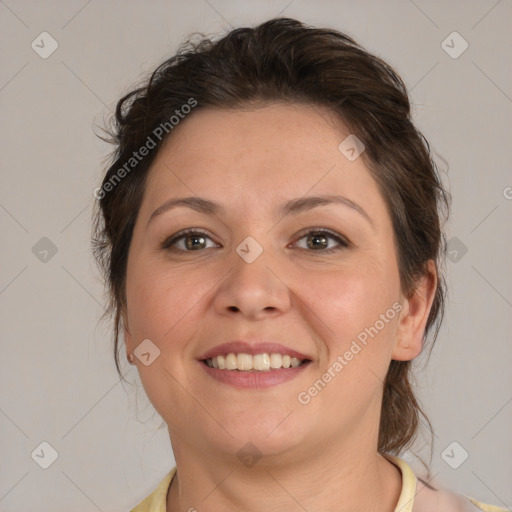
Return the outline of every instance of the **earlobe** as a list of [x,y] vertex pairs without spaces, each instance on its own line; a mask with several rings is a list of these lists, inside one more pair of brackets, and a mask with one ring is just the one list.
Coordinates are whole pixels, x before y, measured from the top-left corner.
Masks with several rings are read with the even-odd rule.
[[132,351],[133,353],[132,346],[132,337],[127,324],[125,317],[125,315],[122,315],[122,319],[121,321],[123,336],[125,347],[127,358],[129,362],[131,362],[130,358]]
[[435,264],[433,260],[429,260],[426,266],[425,273],[420,279],[416,288],[411,297],[404,299],[403,308],[401,312],[397,329],[396,339],[392,354],[392,359],[400,361],[412,360],[420,354],[423,347],[423,340],[426,325],[435,296],[437,288],[437,272]]
[[131,335],[126,327],[123,327],[123,334],[125,343],[125,347],[127,360],[130,365],[134,365],[134,357],[132,353],[132,351],[130,347],[132,346],[132,339]]

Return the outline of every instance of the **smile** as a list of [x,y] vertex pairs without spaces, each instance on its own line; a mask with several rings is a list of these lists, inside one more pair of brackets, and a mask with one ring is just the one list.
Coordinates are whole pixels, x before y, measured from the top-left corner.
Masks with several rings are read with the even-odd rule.
[[287,354],[271,353],[261,353],[253,355],[245,353],[229,353],[199,360],[200,366],[212,379],[239,389],[263,389],[285,383],[297,377],[306,370],[313,361],[309,359],[298,359]]

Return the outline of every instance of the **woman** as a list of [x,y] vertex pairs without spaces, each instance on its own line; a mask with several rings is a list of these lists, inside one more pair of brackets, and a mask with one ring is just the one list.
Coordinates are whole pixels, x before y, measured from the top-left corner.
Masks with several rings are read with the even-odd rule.
[[96,219],[96,252],[110,286],[115,323],[115,358],[119,373],[117,336],[123,333],[129,362],[136,365],[149,399],[167,424],[176,464],[154,492],[132,510],[138,512],[267,510],[348,511],[503,510],[445,490],[437,490],[418,478],[398,455],[413,442],[422,413],[409,382],[410,362],[420,354],[429,334],[435,339],[443,313],[444,283],[440,269],[445,245],[440,218],[449,206],[426,141],[411,123],[408,96],[403,82],[389,66],[337,31],[309,28],[293,19],[272,19],[253,29],[236,29],[215,43],[205,39],[196,45],[189,44],[155,71],[148,83],[119,100],[113,133],[116,155],[96,193],[100,207]]

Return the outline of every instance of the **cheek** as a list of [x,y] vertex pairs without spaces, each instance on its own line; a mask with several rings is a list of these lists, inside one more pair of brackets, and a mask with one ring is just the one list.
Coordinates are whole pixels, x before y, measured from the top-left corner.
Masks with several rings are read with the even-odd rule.
[[152,404],[170,427],[178,415],[194,415],[194,403],[183,389],[191,389],[188,371],[190,355],[189,340],[194,337],[195,330],[200,325],[201,299],[205,299],[212,285],[202,272],[185,272],[175,269],[171,271],[167,268],[141,263],[129,270],[127,286],[128,320],[133,341],[134,349],[142,340],[149,339],[159,349],[159,355],[147,366],[139,364],[138,369],[143,387]]
[[391,269],[386,273],[380,265],[361,267],[346,267],[324,273],[302,274],[297,279],[297,283],[302,299],[306,301],[324,321],[326,329],[334,335],[344,333],[349,336],[357,335],[361,330],[374,324],[386,311],[390,309],[399,296],[398,275]]
[[[316,334],[322,338],[320,345],[325,347],[324,366],[340,377],[335,380],[339,383],[343,382],[344,390],[357,395],[362,392],[361,383],[379,384],[379,379],[383,380],[388,368],[398,320],[399,277],[397,269],[392,265],[386,265],[375,262],[368,264],[360,262],[320,274],[302,274],[299,287],[301,299],[305,301],[314,314],[309,313],[310,320],[315,323]],[[336,368],[331,368],[335,362],[339,363]]]
[[[311,417],[324,418],[324,428],[328,432],[337,432],[341,425],[358,427],[369,412],[379,410],[384,380],[389,366],[392,342],[398,316],[392,306],[395,300],[394,286],[386,288],[375,272],[350,272],[347,270],[326,274],[314,278],[303,277],[301,292],[314,291],[308,304],[313,313],[309,313],[308,322],[316,322],[315,334],[321,336],[320,346],[325,347],[324,355],[314,376],[300,391],[297,397],[298,404],[307,406],[302,410],[306,420]],[[388,315],[384,321],[379,315]]]
[[172,269],[166,264],[152,264],[140,261],[129,270],[127,281],[127,293],[128,319],[131,332],[135,340],[150,339],[162,350],[184,350],[188,341],[192,335],[191,328],[198,325],[196,317],[203,306],[202,301],[207,300],[214,284],[218,279],[218,274],[211,275],[204,271],[199,270],[192,272],[188,269],[180,269],[178,265],[174,265]]

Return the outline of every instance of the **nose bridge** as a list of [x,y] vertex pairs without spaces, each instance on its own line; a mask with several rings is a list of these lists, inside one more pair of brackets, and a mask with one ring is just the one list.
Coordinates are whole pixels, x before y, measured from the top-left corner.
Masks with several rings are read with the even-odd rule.
[[278,256],[273,254],[269,238],[262,235],[248,236],[237,245],[231,259],[232,270],[227,274],[217,292],[215,300],[219,312],[239,311],[243,314],[254,317],[267,311],[285,311],[290,305],[288,288],[278,276]]

